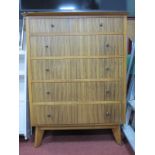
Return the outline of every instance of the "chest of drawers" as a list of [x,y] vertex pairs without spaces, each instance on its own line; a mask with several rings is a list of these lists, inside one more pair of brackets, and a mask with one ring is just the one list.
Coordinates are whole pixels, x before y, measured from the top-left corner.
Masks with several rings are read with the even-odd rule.
[[28,74],[29,90],[30,110],[31,126],[36,128],[35,133],[35,147],[40,145],[45,130],[85,129],[100,129],[108,128],[112,129],[115,138],[117,143],[121,143],[120,123],[121,124],[125,123],[126,85],[126,25],[127,17],[125,13],[86,12],[84,13],[62,13],[59,12],[55,13],[30,13],[26,14],[27,45],[28,53]]

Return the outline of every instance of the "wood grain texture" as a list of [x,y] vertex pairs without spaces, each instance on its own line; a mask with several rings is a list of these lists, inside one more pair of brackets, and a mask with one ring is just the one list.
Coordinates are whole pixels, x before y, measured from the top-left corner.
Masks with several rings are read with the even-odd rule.
[[124,44],[123,43],[124,47],[124,55],[123,70],[123,74],[124,80],[122,81],[123,85],[122,83],[123,88],[122,99],[122,108],[121,106],[122,112],[122,123],[125,123],[126,119],[126,96],[127,92],[126,87],[127,89],[126,82],[126,77],[127,71],[126,73],[127,65],[126,61],[127,55],[127,19],[128,18],[124,17],[124,42],[123,40]]
[[102,12],[98,11],[90,12],[89,11],[83,12],[79,11],[81,12],[69,12],[65,11],[67,12],[25,12],[24,11],[23,16],[35,17],[33,16],[38,16],[42,17],[41,16],[45,17],[52,16],[58,16],[64,18],[64,16],[96,16],[100,15],[103,16],[116,17],[121,16],[119,17],[123,16],[127,16],[127,12],[117,11],[118,12],[114,11],[115,12],[109,11],[100,11]]
[[129,38],[133,41],[135,41],[135,19],[128,19],[127,25],[128,25],[127,35],[128,37]]
[[30,114],[30,122],[31,126],[36,123],[35,118],[36,118],[33,111],[34,111],[33,106],[32,98],[32,94],[31,79],[32,81],[31,76],[31,58],[30,60],[31,54],[30,39],[29,23],[29,19],[27,16],[26,18],[26,34],[27,38],[26,36],[27,41],[26,39],[27,45],[27,57],[28,71],[28,85],[29,99]]
[[[117,52],[119,56],[122,56],[123,54],[123,36],[121,35],[113,36],[109,35],[102,35],[100,36],[62,36],[46,37],[31,37],[31,56],[34,57],[38,56],[36,57],[43,56],[41,57],[48,56],[107,56],[116,55]],[[80,51],[84,51],[82,52],[80,54]]]
[[119,144],[120,145],[122,141],[121,135],[121,131],[120,126],[118,126],[114,128],[113,127],[112,131],[115,139],[118,145]]
[[114,32],[80,32],[82,33],[74,32],[69,33],[65,32],[60,33],[58,32],[53,32],[55,33],[49,32],[43,32],[39,33],[41,32],[37,32],[35,33],[31,33],[32,38],[33,36],[40,37],[45,37],[43,36],[47,37],[46,36],[50,37],[51,35],[51,37],[56,36],[91,36],[106,35],[112,35],[113,36],[118,35],[122,35],[122,33]]
[[36,135],[35,142],[37,146],[41,143],[43,132],[39,131],[54,129],[76,129],[105,128],[109,128],[113,129],[113,133],[117,142],[120,143],[120,132],[119,125],[125,122],[126,100],[126,50],[127,28],[127,18],[125,14],[114,14],[84,13],[72,14],[67,13],[41,14],[33,13],[27,15],[28,55],[29,90],[30,102],[31,126],[36,126]]
[[116,50],[116,55],[110,55],[96,56],[89,56],[91,55],[87,56],[42,56],[44,57],[41,56],[37,57],[39,56],[35,57],[32,57],[29,59],[34,60],[57,60],[72,59],[107,59],[114,58],[112,59],[118,58],[122,58],[125,56],[121,55],[123,56],[118,55],[118,53]]
[[114,81],[112,82],[86,82],[60,83],[32,83],[32,90],[33,102],[47,102],[71,101],[104,101],[108,100],[115,101],[121,101],[122,97],[122,92],[120,89],[121,82],[118,82]]
[[85,17],[83,16],[79,18],[80,17],[71,17],[65,18],[65,17],[60,19],[59,17],[55,16],[47,18],[34,17],[30,19],[30,29],[31,33],[35,33],[38,32],[43,33],[41,32],[50,33],[48,32],[56,33],[54,32],[60,33],[60,34],[64,32],[71,33],[80,33],[84,32],[86,33],[93,32],[97,32],[116,33],[122,33],[123,31],[123,19],[121,18],[116,17],[116,18],[111,17],[111,18],[99,16],[98,17],[96,16],[95,18],[90,16],[91,17]]
[[37,147],[41,145],[42,140],[44,133],[44,129],[43,131],[40,127],[36,127],[35,130],[35,138],[34,147]]
[[[35,60],[31,61],[32,65],[32,80],[61,80],[80,79],[108,79],[112,78],[116,79],[116,78],[120,79],[123,77],[122,74],[123,59],[112,59],[114,58],[108,59],[100,59],[96,58],[90,59],[78,59],[74,58],[76,59],[72,59],[46,60]],[[120,70],[120,72],[118,72],[118,67]],[[68,70],[68,75],[67,72],[67,68]]]
[[81,129],[79,130],[84,129],[90,130],[95,129],[111,129],[115,128],[120,124],[116,123],[108,123],[106,124],[83,124],[69,125],[70,124],[66,125],[58,125],[60,124],[52,125],[40,125],[39,127],[43,130],[77,130]]
[[[55,104],[51,105],[46,105],[42,104],[44,105],[36,105],[35,110],[36,108],[37,120],[37,124],[40,125],[46,125],[50,124],[55,125],[64,125],[89,124],[105,124],[120,123],[120,116],[119,118],[120,113],[119,108],[120,104],[67,104],[59,105]],[[114,112],[117,108],[118,113],[117,114]]]

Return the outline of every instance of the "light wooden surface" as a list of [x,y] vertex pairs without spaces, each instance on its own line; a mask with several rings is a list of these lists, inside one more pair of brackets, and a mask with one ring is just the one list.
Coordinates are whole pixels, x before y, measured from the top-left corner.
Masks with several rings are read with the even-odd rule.
[[100,11],[102,12],[97,11],[91,12],[93,11],[89,12],[88,11],[84,12],[69,12],[65,11],[67,12],[27,12],[23,13],[23,16],[27,16],[31,17],[38,16],[42,17],[42,16],[46,17],[45,16],[49,17],[47,16],[58,16],[64,18],[64,16],[73,16],[77,17],[82,16],[104,16],[108,17],[106,16],[111,17],[111,16],[114,17],[118,17],[127,16],[127,12],[117,11]]
[[62,104],[57,105],[56,103],[52,105],[37,105],[35,106],[37,117],[37,124],[40,125],[50,125],[48,124],[57,125],[66,125],[87,124],[108,124],[119,123],[120,113],[120,107],[119,109],[120,104]]
[[42,140],[44,133],[44,129],[43,131],[40,127],[36,127],[35,130],[35,139],[34,146],[37,147],[40,145],[41,145]]
[[121,131],[120,126],[116,126],[116,127],[112,129],[113,134],[117,143],[117,144],[121,144],[122,139],[121,137],[121,133],[120,129]]
[[128,18],[124,17],[124,32],[123,45],[124,51],[123,49],[124,53],[123,66],[123,74],[124,80],[122,82],[123,87],[122,90],[123,88],[122,99],[121,109],[122,111],[122,115],[121,119],[122,123],[125,123],[126,119],[126,95],[127,91],[126,86],[126,77],[127,71],[126,73],[127,65],[127,61],[126,63],[127,55],[127,19]]
[[[107,59],[114,58],[112,59],[118,58],[122,58],[125,56],[121,55],[123,56],[117,55],[104,55],[102,56],[42,56],[44,57],[41,56],[37,57],[39,56],[35,57],[31,57],[30,59],[33,60],[57,60],[72,59]],[[116,53],[117,54],[118,54],[117,50]]]
[[68,56],[112,56],[114,55],[119,56],[117,55],[122,56],[123,54],[123,35],[98,35],[94,36],[67,36],[41,37],[37,37],[35,36],[31,37],[31,56],[34,57],[59,56],[63,57]]
[[124,122],[125,118],[126,80],[126,33],[127,29],[126,24],[127,15],[110,15],[100,14],[91,16],[91,14],[69,15],[62,16],[58,13],[57,15],[45,16],[45,14],[40,16],[31,16],[33,15],[27,17],[28,51],[29,85],[30,108],[31,116],[31,125],[36,127],[35,147],[41,144],[43,130],[52,129],[76,129],[109,128],[113,129],[113,134],[118,144],[120,141],[120,132],[119,125]]
[[122,97],[121,95],[122,91],[118,89],[121,87],[121,83],[115,82],[116,81],[110,82],[77,82],[67,83],[69,82],[61,83],[33,83],[32,86],[32,92],[33,102],[47,102],[71,101],[110,101],[108,100],[115,101],[121,101]]
[[30,19],[30,32],[33,33],[51,33],[65,33],[63,32],[70,33],[94,33],[92,32],[96,33],[100,32],[107,33],[122,33],[123,31],[123,19],[121,18],[115,17],[117,18],[100,17],[102,16],[90,17],[88,16],[84,17],[84,16],[77,18],[71,16],[67,16],[67,18],[60,18],[56,16],[53,16],[48,18],[42,17],[37,17]]
[[128,24],[128,29],[127,33],[128,37],[129,38],[133,41],[135,41],[135,19],[133,18],[128,18],[128,22],[127,26]]
[[34,123],[35,125],[35,115],[33,113],[34,109],[33,108],[32,93],[31,80],[32,80],[31,77],[31,58],[30,60],[31,54],[30,39],[29,23],[29,19],[30,18],[26,17],[26,37],[27,41],[26,39],[27,49],[27,56],[28,72],[28,91],[29,101],[30,117],[30,123],[32,127]]
[[[81,79],[113,79],[122,78],[122,63],[123,59],[112,59],[114,58],[108,59],[101,59],[96,58],[90,59],[81,59],[83,58],[78,59],[74,58],[76,59],[70,59],[46,60],[40,59],[42,60],[35,60],[31,61],[32,63],[32,78],[33,82],[35,80],[60,80]],[[99,71],[99,73],[98,74],[95,72]],[[68,75],[67,72],[67,68],[68,70]],[[119,67],[119,71],[118,73],[118,69]],[[80,71],[82,70],[83,72]]]
[[112,129],[118,127],[118,124],[116,123],[109,124],[107,123],[106,125],[102,124],[78,124],[74,125],[74,126],[69,124],[65,125],[62,125],[64,126],[58,124],[56,125],[39,125],[40,129],[43,130],[71,130],[84,129],[88,130],[95,129]]

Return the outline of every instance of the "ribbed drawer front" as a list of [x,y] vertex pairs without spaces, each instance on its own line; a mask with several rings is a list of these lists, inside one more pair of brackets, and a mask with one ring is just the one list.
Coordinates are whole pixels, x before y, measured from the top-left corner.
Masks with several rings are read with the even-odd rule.
[[52,13],[38,14],[35,16],[26,16],[28,51],[28,66],[29,92],[31,125],[50,129],[52,126],[56,129],[72,127],[75,129],[79,128],[90,128],[98,124],[97,129],[107,124],[107,127],[115,126],[121,123],[125,120],[126,88],[126,76],[125,78],[126,69],[126,16],[119,14],[106,14],[98,12],[93,13]]
[[32,95],[33,102],[51,102],[72,101],[107,101],[120,101],[122,94],[121,89],[122,91],[122,86],[121,82],[68,82],[70,83],[66,82],[62,83],[63,82],[59,82],[53,83],[55,82],[51,83],[33,83],[32,86]]
[[79,17],[62,17],[64,18],[56,17],[32,17],[30,20],[30,32],[33,33],[122,33],[123,31],[123,18],[119,17],[113,18],[114,17],[107,18],[109,17],[81,17],[77,16]]
[[90,124],[105,124],[116,123],[120,123],[120,104],[114,104],[110,103],[112,104],[80,104],[60,105],[36,105],[35,108],[35,116],[37,119],[37,124],[40,125],[45,125],[49,124],[56,125],[67,125]]
[[123,36],[119,35],[97,35],[95,36],[58,36],[46,37],[48,36],[42,37],[31,37],[31,55],[32,57],[41,56],[100,56],[123,55]]
[[105,59],[70,59],[50,60],[32,60],[32,80],[52,80],[57,79],[55,80],[78,79],[102,79],[104,78],[108,79],[110,78],[115,79],[122,78],[122,66],[123,60],[120,58],[110,58],[112,59],[107,58]]

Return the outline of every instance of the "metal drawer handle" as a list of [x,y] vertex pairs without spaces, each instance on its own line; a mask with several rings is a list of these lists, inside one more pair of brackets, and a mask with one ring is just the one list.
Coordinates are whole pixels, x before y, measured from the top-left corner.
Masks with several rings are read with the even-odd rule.
[[49,72],[51,70],[47,68],[46,70],[45,68],[46,72]]
[[51,114],[47,114],[47,117],[50,118],[51,116]]
[[109,47],[111,46],[108,44],[106,44],[107,49]]
[[110,116],[111,115],[110,112],[107,111],[106,114],[106,116]]
[[54,26],[52,23],[51,25],[52,29]]
[[110,94],[110,90],[106,90],[106,94]]
[[101,22],[99,26],[102,27],[103,27],[103,24]]
[[48,48],[48,45],[45,45],[45,48]]
[[107,72],[108,71],[111,69],[108,67],[105,68]]
[[48,91],[45,93],[48,95],[51,93]]

